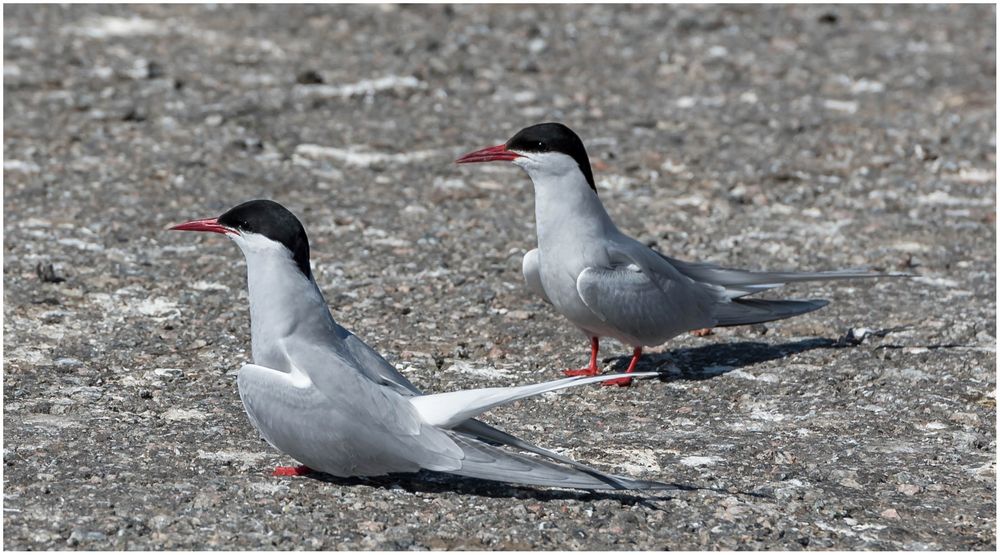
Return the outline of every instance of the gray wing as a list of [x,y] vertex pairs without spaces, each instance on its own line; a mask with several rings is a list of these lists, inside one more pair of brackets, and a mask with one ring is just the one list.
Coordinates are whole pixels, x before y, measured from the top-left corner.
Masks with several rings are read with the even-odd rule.
[[527,287],[546,302],[551,304],[542,284],[539,272],[540,264],[539,256],[540,256],[539,250],[536,248],[527,252],[524,256],[522,262],[522,273]]
[[713,305],[722,298],[722,288],[698,283],[680,273],[664,259],[648,248],[636,242],[620,242],[608,246],[610,268],[587,267],[577,278],[577,291],[586,306],[608,325],[646,345],[655,345],[686,331],[715,325]]
[[[509,446],[549,458],[572,467],[601,481],[608,487],[616,489],[648,489],[641,487],[636,487],[640,484],[658,484],[654,482],[637,481],[633,479],[607,474],[557,453],[529,443],[478,420],[470,420],[453,429],[454,430],[494,444]],[[481,451],[485,449],[482,445],[479,445]],[[538,459],[529,459],[533,462]]]
[[[458,432],[472,436],[484,441],[511,447],[546,457],[575,468],[600,480],[613,487],[617,484],[621,489],[633,489],[627,485],[635,482],[627,479],[612,476],[546,449],[531,444],[476,419],[470,419],[452,429]],[[418,395],[422,393],[396,370],[392,365],[356,336],[345,330],[345,343],[348,349],[355,357],[359,363],[376,370],[377,375],[388,382],[402,386],[414,395]],[[533,252],[537,257],[537,248],[529,253]],[[402,390],[400,394],[407,395]]]
[[[332,398],[307,380],[297,379],[291,374],[253,365],[245,365],[238,374],[239,392],[251,422],[272,446],[312,468],[340,476],[369,475],[414,471],[423,468],[446,471],[461,467],[462,450],[448,436],[439,430],[408,418],[405,414],[408,402],[400,396],[397,404],[403,416],[386,417],[386,400],[372,400],[369,394],[373,391],[347,377],[341,387],[350,393]],[[355,374],[353,380],[364,379]]]
[[459,475],[495,481],[539,486],[576,488],[583,489],[635,489],[639,490],[656,489],[675,489],[675,486],[652,481],[645,481],[574,468],[569,468],[532,457],[506,452],[473,439],[457,434],[451,435],[464,454],[460,469],[449,472]]
[[[381,449],[387,452],[407,452],[410,459],[425,468],[442,469],[455,466],[460,455],[459,451],[443,431],[422,421],[405,394],[379,383],[353,359],[338,352],[328,345],[296,340],[293,336],[283,341],[282,345],[291,364],[307,376],[313,387],[322,394],[327,401],[324,406],[332,416],[310,424],[316,426],[360,426],[358,435],[352,440],[370,441],[373,451]],[[367,433],[371,439],[360,436]]]
[[400,393],[404,395],[417,395],[421,394],[420,390],[379,354],[355,335],[338,325],[346,335],[343,336],[344,346],[362,368],[366,370],[376,383],[392,386]]
[[836,280],[845,279],[891,277],[913,277],[909,273],[880,273],[859,269],[812,272],[761,272],[727,268],[710,263],[686,262],[656,253],[682,274],[696,281],[723,287],[727,297],[733,299],[778,287],[791,282]]
[[[550,458],[579,469],[585,472],[600,476],[612,483],[615,478],[559,454],[531,444],[476,419],[470,419],[452,429],[457,431],[497,445],[503,445],[512,447]],[[392,365],[356,336],[347,331],[349,335],[345,340],[348,348],[361,364],[366,364],[375,369],[380,377],[391,383],[398,384],[415,395],[422,395],[419,390],[396,370]],[[530,252],[538,253],[536,249]]]
[[716,307],[715,316],[717,326],[731,326],[752,324],[768,322],[796,316],[819,309],[829,304],[827,300],[782,300],[748,299],[737,298],[730,301],[721,303]]
[[[638,481],[608,474],[546,449],[534,445],[476,419],[470,419],[452,429],[455,431],[491,443],[515,448],[549,458],[574,468],[600,481],[603,485],[590,481],[596,487],[623,489],[647,489],[639,486],[657,483]],[[352,342],[351,349],[363,364],[365,360],[381,370],[379,374],[383,377],[396,383],[409,384],[409,390],[415,395],[421,395],[420,391],[403,377],[398,371],[375,351],[356,336],[351,335]],[[530,459],[518,465],[520,466],[537,464],[537,459]],[[483,453],[489,450],[479,442],[477,452]],[[575,473],[571,473],[577,481],[583,479]],[[566,468],[556,467],[564,472],[560,476],[567,473]],[[560,479],[559,484],[566,485],[565,480]],[[487,469],[479,469],[485,473]]]

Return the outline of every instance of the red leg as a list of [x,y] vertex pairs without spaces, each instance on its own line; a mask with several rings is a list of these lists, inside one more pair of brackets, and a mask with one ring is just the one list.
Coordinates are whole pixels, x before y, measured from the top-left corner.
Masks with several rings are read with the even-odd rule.
[[280,466],[276,467],[271,476],[304,476],[314,472],[310,468],[304,465],[298,466]]
[[572,377],[579,376],[593,376],[598,374],[599,370],[597,366],[597,360],[599,348],[599,337],[591,337],[591,355],[589,367],[577,369],[568,369],[563,371],[564,375]]
[[[642,351],[642,347],[640,346],[634,348],[633,355],[629,365],[625,373],[630,373],[634,372],[636,366],[641,356]],[[632,378],[618,378],[618,379],[602,382],[602,385],[607,386],[629,387],[632,383]]]

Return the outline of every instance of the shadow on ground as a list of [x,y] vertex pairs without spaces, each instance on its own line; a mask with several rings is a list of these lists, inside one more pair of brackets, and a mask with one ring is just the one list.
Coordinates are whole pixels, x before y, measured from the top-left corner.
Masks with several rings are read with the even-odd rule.
[[422,471],[412,474],[399,474],[365,478],[359,477],[343,478],[319,472],[312,472],[307,476],[320,481],[343,486],[366,486],[387,490],[399,489],[412,493],[453,493],[494,498],[534,499],[540,501],[567,500],[593,501],[602,500],[613,500],[627,506],[639,504],[661,510],[650,502],[671,500],[674,492],[712,491],[724,495],[740,494],[756,497],[768,497],[764,494],[749,492],[732,492],[724,489],[700,487],[673,483],[670,489],[639,491],[595,491],[564,489],[544,489],[466,477],[430,471]]
[[[739,368],[773,360],[781,359],[792,355],[816,349],[844,348],[852,346],[841,341],[827,338],[813,338],[780,344],[770,344],[762,342],[746,341],[731,343],[718,343],[699,347],[675,349],[664,353],[652,353],[641,358],[636,371],[658,371],[663,373],[662,380],[701,380],[710,379]],[[615,371],[624,371],[630,360],[630,356],[607,358],[604,362],[615,361]]]
[[494,498],[534,499],[540,501],[567,500],[615,500],[624,505],[632,505],[655,501],[664,501],[672,498],[671,493],[677,491],[695,491],[703,488],[670,483],[675,489],[646,491],[631,493],[620,491],[600,491],[549,489],[543,489],[465,477],[429,471],[421,471],[413,474],[399,474],[376,477],[361,478],[357,477],[343,478],[317,472],[309,474],[310,478],[333,484],[345,486],[366,486],[388,490],[399,489],[412,493],[453,493]]

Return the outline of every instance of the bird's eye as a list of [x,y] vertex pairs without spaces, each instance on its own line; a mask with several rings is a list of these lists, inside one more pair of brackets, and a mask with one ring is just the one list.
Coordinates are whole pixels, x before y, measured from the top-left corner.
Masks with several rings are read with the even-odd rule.
[[536,145],[539,149],[544,149],[545,145],[543,141],[538,141],[537,140]]

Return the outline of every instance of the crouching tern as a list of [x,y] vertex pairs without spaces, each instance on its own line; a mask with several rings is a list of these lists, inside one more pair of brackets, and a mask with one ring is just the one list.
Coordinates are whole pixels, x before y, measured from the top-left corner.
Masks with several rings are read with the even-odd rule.
[[[362,340],[335,322],[310,270],[308,238],[300,221],[280,204],[266,200],[255,200],[238,205],[217,218],[193,220],[169,229],[220,233],[229,237],[241,248],[247,262],[253,364],[244,365],[238,372],[238,391],[251,423],[272,446],[304,464],[299,467],[278,467],[276,475],[296,475],[315,470],[342,477],[373,476],[426,469],[482,479],[530,485],[596,489],[665,489],[673,486],[607,474],[550,451],[534,446],[474,418],[492,408],[541,393],[616,378],[611,376],[569,378],[527,386],[477,389],[425,395]],[[505,446],[540,455],[556,462],[509,451]]]
[[[598,374],[597,359],[600,337],[610,337],[634,348],[626,373],[633,373],[643,348],[660,344],[684,332],[705,328],[761,323],[799,315],[824,307],[828,300],[768,300],[743,298],[792,282],[908,275],[874,273],[856,270],[809,272],[762,272],[725,268],[710,263],[686,262],[663,255],[619,231],[599,199],[589,159],[582,141],[568,126],[557,123],[544,123],[524,128],[503,144],[471,152],[455,161],[460,164],[508,160],[526,171],[534,186],[537,246],[523,257],[522,270],[527,286],[577,327],[591,340],[590,366],[564,372],[570,376],[592,376]],[[629,386],[630,378],[604,381],[605,385]]]

